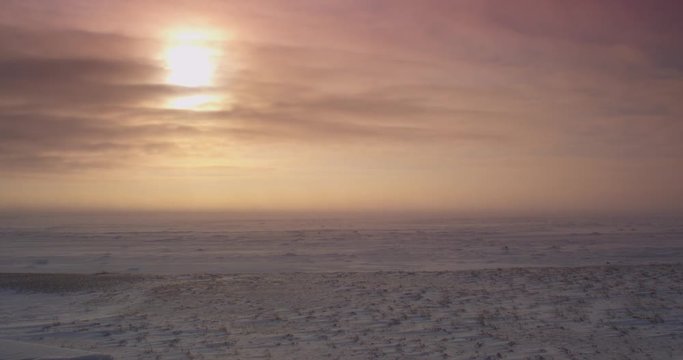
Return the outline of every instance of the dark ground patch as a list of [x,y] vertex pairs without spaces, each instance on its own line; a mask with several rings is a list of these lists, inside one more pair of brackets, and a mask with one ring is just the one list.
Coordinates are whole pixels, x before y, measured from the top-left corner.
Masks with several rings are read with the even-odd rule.
[[64,292],[74,292],[90,290],[99,290],[124,284],[144,280],[143,276],[136,275],[103,273],[99,274],[46,274],[24,273],[0,273],[0,289],[8,289],[25,292],[59,293]]

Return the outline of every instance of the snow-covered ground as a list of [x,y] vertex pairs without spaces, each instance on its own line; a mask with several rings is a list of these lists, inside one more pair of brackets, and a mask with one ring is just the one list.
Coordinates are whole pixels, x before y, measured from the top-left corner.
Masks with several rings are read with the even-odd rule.
[[569,268],[527,268],[449,272],[358,272],[140,276],[47,274],[1,275],[0,333],[4,337],[30,343],[108,353],[118,359],[269,359],[408,359],[683,359],[683,265],[636,265]]
[[556,266],[580,266],[609,264],[679,263],[683,258],[683,221],[672,219],[518,219],[386,218],[382,219],[362,218],[295,219],[279,218],[237,218],[204,215],[195,217],[185,216],[134,217],[130,216],[100,216],[25,218],[0,217],[0,272],[115,272],[164,274],[302,271],[432,271],[511,267]]
[[32,219],[0,217],[0,340],[0,359],[83,356],[95,360],[97,354],[108,354],[117,359],[318,359],[325,358],[342,359],[674,359],[683,358],[683,222],[672,220],[499,219],[495,220],[457,219],[271,219],[82,217]]

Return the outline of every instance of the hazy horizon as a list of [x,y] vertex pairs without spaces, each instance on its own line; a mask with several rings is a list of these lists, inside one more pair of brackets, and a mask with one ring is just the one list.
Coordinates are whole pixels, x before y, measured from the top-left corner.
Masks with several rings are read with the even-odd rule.
[[52,213],[223,212],[299,214],[366,213],[452,214],[462,216],[683,215],[683,42],[683,3],[669,0],[559,1],[447,1],[315,1],[160,1],[3,0],[0,15],[0,212],[24,214]]

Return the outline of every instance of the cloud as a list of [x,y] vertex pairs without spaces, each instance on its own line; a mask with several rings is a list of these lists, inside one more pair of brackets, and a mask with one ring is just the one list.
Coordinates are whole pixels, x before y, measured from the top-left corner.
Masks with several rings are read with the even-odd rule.
[[[680,2],[673,1],[514,1],[382,0],[370,3],[358,0],[322,2],[310,0],[246,2],[204,1],[150,1],[97,3],[76,0],[46,4],[31,1],[8,3],[0,17],[0,168],[5,173],[67,175],[158,172],[184,178],[230,176],[284,167],[281,174],[316,174],[338,168],[340,173],[382,169],[376,177],[387,184],[397,178],[449,187],[458,180],[476,190],[479,183],[519,182],[519,194],[532,194],[536,175],[545,171],[563,174],[587,168],[586,184],[619,177],[613,167],[589,165],[630,162],[673,184],[680,171],[671,174],[663,164],[682,159],[683,107],[679,97],[683,90]],[[166,84],[162,56],[168,31],[184,26],[224,30],[231,35],[212,44],[224,50],[214,85],[204,88],[185,88]],[[206,93],[221,99],[219,106],[198,111],[174,109],[167,105],[175,98]],[[525,164],[513,169],[500,164]]]
[[[141,58],[154,46],[154,42],[144,37],[135,37],[118,33],[95,31],[67,27],[41,26],[29,26],[25,23],[19,21],[19,25],[0,24],[0,55],[4,58],[95,58],[104,59]],[[22,17],[20,13],[14,17]]]
[[[351,143],[404,144],[426,142],[496,142],[504,137],[500,134],[479,128],[440,128],[431,123],[432,119],[456,116],[460,111],[423,101],[431,95],[417,93],[399,94],[391,87],[355,90],[341,94],[334,91],[336,77],[352,74],[361,79],[368,61],[383,62],[363,53],[268,44],[242,44],[248,52],[257,53],[262,63],[255,62],[246,73],[235,76],[230,82],[207,90],[242,100],[231,109],[222,111],[191,111],[164,109],[162,104],[170,98],[191,94],[196,90],[165,85],[159,81],[163,78],[163,66],[148,59],[131,57],[103,57],[106,47],[102,44],[112,40],[120,53],[127,40],[136,45],[136,40],[129,37],[80,31],[42,32],[0,26],[0,37],[11,38],[6,34],[38,42],[45,51],[23,51],[18,41],[5,43],[0,60],[0,139],[3,151],[0,162],[5,168],[56,171],[61,167],[67,172],[121,166],[153,156],[181,156],[196,153],[198,146],[212,152],[219,151],[225,139],[246,144],[274,143],[314,145],[332,142]],[[334,58],[340,55],[347,59],[321,67],[309,66],[307,60],[321,56]],[[262,66],[269,66],[272,72],[283,72],[271,82],[248,74],[262,70]],[[407,69],[411,64],[390,60],[387,64]],[[101,49],[89,54],[80,49],[95,45]],[[299,72],[283,74],[292,68],[288,64],[299,64]],[[320,91],[326,84],[330,85],[329,94]],[[52,46],[51,35],[58,46]]]
[[156,67],[132,61],[80,58],[20,58],[16,59],[6,59],[0,60],[0,79],[9,86],[20,86],[25,83],[50,85],[52,83],[64,84],[70,82],[84,82],[93,81],[108,82],[135,83],[146,82],[153,78],[151,75],[161,71]]
[[77,106],[89,107],[106,106],[135,106],[153,101],[159,102],[170,96],[187,94],[185,90],[161,84],[154,79],[161,78],[162,70],[157,66],[132,60],[113,60],[82,58],[14,58],[10,59],[0,59],[0,98],[3,102],[13,104],[26,104],[30,107],[50,105],[55,110]]

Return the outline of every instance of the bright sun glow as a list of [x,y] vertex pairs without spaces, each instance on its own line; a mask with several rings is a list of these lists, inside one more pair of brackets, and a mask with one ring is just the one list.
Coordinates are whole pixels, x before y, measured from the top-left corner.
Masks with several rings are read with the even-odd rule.
[[212,58],[210,49],[204,47],[192,45],[178,45],[169,49],[166,55],[166,59],[169,71],[167,82],[172,85],[191,87],[210,86],[212,82],[215,70],[215,64]]
[[[167,34],[166,49],[163,54],[163,59],[166,65],[167,73],[165,82],[170,85],[188,88],[200,88],[217,86],[216,74],[219,61],[223,55],[221,45],[226,38],[225,34],[206,30],[186,30],[182,31],[175,31]],[[171,98],[166,101],[165,108],[199,111],[216,110],[227,106],[227,95],[208,89],[197,89],[196,93]]]
[[213,85],[219,53],[217,49],[211,46],[212,36],[208,33],[197,31],[185,31],[172,34],[169,40],[169,44],[164,56],[168,73],[166,82],[171,85],[187,87],[203,87]]
[[189,110],[216,110],[219,106],[218,102],[219,98],[217,96],[208,94],[196,94],[198,95],[193,95],[177,97],[172,99],[167,102],[167,107],[172,109]]

